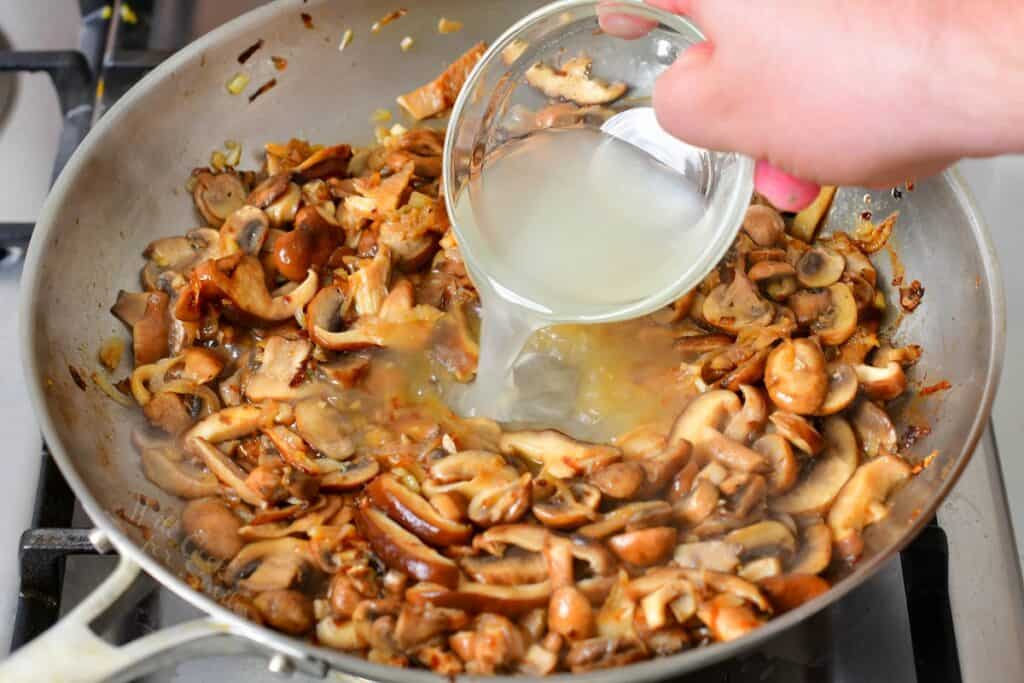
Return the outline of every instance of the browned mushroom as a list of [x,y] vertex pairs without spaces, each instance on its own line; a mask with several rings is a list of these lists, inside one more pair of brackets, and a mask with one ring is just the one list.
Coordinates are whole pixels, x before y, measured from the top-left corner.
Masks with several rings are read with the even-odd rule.
[[473,556],[460,559],[460,564],[464,572],[475,581],[485,584],[511,586],[544,582],[548,577],[548,565],[545,559],[540,553],[522,551],[513,548],[501,556]]
[[299,591],[287,589],[260,592],[254,600],[254,604],[267,624],[290,635],[298,636],[306,633],[313,629],[315,620],[313,602]]
[[720,284],[709,293],[703,303],[702,314],[705,321],[712,325],[732,334],[737,334],[741,329],[751,326],[769,325],[776,314],[774,304],[761,298],[756,287],[743,271],[741,257],[735,267],[733,281],[728,284]]
[[616,535],[608,539],[608,547],[622,560],[636,566],[644,567],[658,564],[666,560],[671,555],[676,543],[676,529],[669,527],[652,527]]
[[626,461],[611,464],[589,475],[586,480],[607,497],[617,500],[629,500],[638,492],[645,482],[645,470],[639,463]]
[[555,99],[565,99],[580,105],[590,105],[607,104],[616,100],[623,96],[629,87],[623,82],[609,82],[593,77],[591,72],[592,60],[586,57],[576,57],[565,62],[562,67],[557,69],[540,61],[527,69],[525,76],[528,83],[549,97]]
[[169,296],[162,292],[151,292],[145,295],[145,306],[142,314],[132,326],[132,332],[134,359],[136,367],[142,365],[156,362],[167,354],[170,328],[170,319],[168,313]]
[[246,203],[260,209],[265,209],[284,194],[289,188],[290,182],[290,174],[286,173],[279,173],[270,176],[256,186],[246,198]]
[[193,174],[194,185],[193,196],[197,208],[209,225],[219,228],[224,222],[226,218],[243,205],[246,195],[245,188],[237,175],[232,172],[214,173],[204,169]]
[[697,569],[705,569],[727,573],[733,572],[738,566],[740,561],[739,557],[742,547],[717,539],[684,543],[676,547],[673,557],[676,564],[682,567]]
[[459,583],[459,569],[451,560],[439,554],[380,511],[364,503],[359,509],[356,518],[360,530],[370,543],[374,550],[390,568],[402,571],[418,580],[431,582],[453,588]]
[[647,651],[643,643],[637,639],[631,638],[608,636],[597,636],[597,637],[572,643],[565,657],[565,662],[574,673],[582,673],[598,669],[612,668],[626,665],[639,660],[647,656]]
[[296,404],[294,408],[295,424],[296,430],[302,438],[321,454],[335,460],[346,460],[354,454],[355,448],[351,435],[354,429],[347,418],[325,401],[318,399],[307,399]]
[[599,516],[596,511],[601,499],[601,492],[593,486],[577,481],[564,484],[553,477],[537,479],[534,483],[534,495],[533,512],[537,519],[546,526],[557,529],[572,529],[593,521]]
[[277,415],[278,406],[270,402],[261,405],[247,404],[225,408],[218,412],[205,418],[196,424],[185,436],[185,443],[195,438],[200,438],[214,444],[247,436],[258,431],[264,426],[272,423]]
[[891,400],[901,395],[906,389],[906,377],[900,364],[896,362],[890,362],[884,367],[860,364],[854,367],[856,377],[867,396],[873,399],[886,401]]
[[322,147],[307,158],[294,169],[296,179],[303,182],[313,179],[347,175],[348,164],[352,156],[351,145],[345,144]]
[[377,461],[371,457],[366,456],[350,459],[340,463],[340,468],[327,474],[320,478],[320,489],[327,491],[340,491],[340,492],[357,490],[378,474],[380,467]]
[[300,282],[305,278],[309,269],[319,269],[325,265],[343,238],[342,230],[328,222],[319,208],[312,206],[305,206],[296,213],[294,220],[294,229],[281,235],[275,240],[272,250],[272,261],[278,273],[291,281]]
[[793,311],[797,323],[802,327],[807,328],[817,320],[826,314],[831,305],[831,295],[828,289],[802,289],[791,295],[786,301],[787,306]]
[[788,564],[787,571],[794,574],[817,574],[827,569],[831,562],[832,556],[832,536],[829,528],[824,522],[816,521],[801,530],[801,538],[797,552]]
[[724,433],[726,437],[742,444],[749,444],[755,440],[767,421],[767,404],[764,394],[754,386],[743,384],[739,388],[743,396],[743,408],[727,423]]
[[786,493],[770,501],[769,505],[773,510],[790,514],[820,513],[827,509],[843,486],[849,479],[857,467],[858,453],[856,438],[850,425],[840,417],[833,416],[825,419],[823,429],[826,446],[824,451],[814,462],[812,467],[805,477]]
[[767,578],[777,576],[782,574],[782,564],[778,557],[774,556],[766,556],[748,561],[738,568],[737,575],[744,579],[755,583]]
[[831,586],[823,579],[816,576],[804,574],[787,574],[785,575],[768,577],[758,582],[759,587],[767,596],[777,614],[782,614],[795,608],[827,592]]
[[517,522],[530,510],[531,498],[531,475],[523,474],[518,479],[496,484],[478,493],[471,499],[467,508],[467,516],[477,525],[486,527]]
[[157,427],[170,434],[177,434],[191,427],[195,421],[179,395],[168,392],[158,392],[142,408],[144,415],[152,426]]
[[243,541],[238,532],[242,522],[218,498],[203,498],[190,501],[182,511],[181,519],[182,527],[188,539],[194,542],[209,556],[219,560],[229,561],[242,549]]
[[486,43],[481,42],[476,44],[452,63],[434,80],[416,89],[397,98],[397,102],[416,119],[421,120],[440,114],[452,106],[466,78],[486,49]]
[[[881,455],[859,467],[836,497],[829,512],[827,521],[837,547],[844,548],[848,560],[858,557],[860,544],[855,541],[865,527],[886,516],[889,512],[885,500],[912,475],[910,466],[899,457],[888,455]],[[852,553],[850,548],[857,548]]]
[[783,411],[774,411],[769,418],[779,434],[792,444],[802,451],[811,455],[818,455],[825,446],[825,442],[820,433],[804,417]]
[[260,253],[269,231],[269,220],[262,210],[253,206],[243,205],[228,216],[221,227],[219,235],[218,255],[222,257],[241,252],[255,256]]
[[779,241],[785,230],[785,224],[780,214],[773,207],[758,204],[748,207],[745,215],[742,230],[747,233],[756,244],[762,247],[771,247]]
[[506,432],[502,435],[499,444],[501,452],[523,456],[543,466],[545,471],[555,477],[566,478],[595,471],[621,458],[621,451],[615,447],[578,441],[556,430]]
[[719,431],[725,428],[729,420],[739,413],[742,407],[739,397],[730,390],[710,390],[694,398],[674,422],[667,439],[668,447],[686,441],[693,446],[695,456],[700,460],[706,460],[708,456],[701,448],[708,429]]
[[186,448],[200,457],[205,465],[218,479],[237,493],[239,498],[245,502],[259,507],[265,502],[263,496],[248,485],[246,473],[220,450],[215,446],[203,438],[186,438]]
[[[221,576],[228,585],[233,585],[237,582],[250,590],[259,591],[289,588],[313,562],[310,546],[307,540],[290,537],[254,542],[244,546],[222,570]],[[258,568],[252,572],[253,565]]]
[[594,633],[595,623],[593,610],[590,603],[578,589],[572,586],[565,586],[556,590],[551,596],[548,608],[548,626],[553,632],[557,633],[570,640],[577,640],[591,637]]
[[868,458],[873,458],[879,455],[890,454],[895,454],[897,449],[897,435],[894,425],[884,410],[877,405],[869,401],[862,401],[852,413],[852,423],[862,450]]
[[920,358],[922,354],[922,350],[920,346],[911,344],[903,347],[882,346],[876,350],[872,357],[871,364],[877,367],[885,368],[890,362],[895,362],[904,367],[908,367],[914,365]]
[[854,333],[857,327],[858,315],[857,303],[848,284],[842,282],[838,282],[828,287],[830,298],[830,307],[811,324],[811,329],[821,340],[823,344],[835,346],[847,341]]
[[720,594],[708,601],[701,604],[697,611],[698,616],[706,625],[716,640],[727,642],[739,638],[762,625],[763,621],[757,617],[751,608],[736,597],[725,594]]
[[302,339],[290,340],[280,336],[272,336],[267,340],[263,350],[262,362],[258,370],[251,375],[245,387],[245,394],[251,401],[262,401],[267,399],[282,400],[293,399],[299,395],[295,386],[295,381],[302,371],[312,350],[312,345],[307,341]]
[[851,365],[843,362],[832,362],[827,365],[826,371],[828,375],[828,390],[824,400],[814,414],[824,416],[835,414],[851,405],[857,394],[859,386],[858,376]]
[[537,583],[508,586],[466,582],[460,583],[457,589],[440,593],[431,597],[431,602],[439,606],[460,609],[475,613],[489,612],[514,616],[519,616],[539,607],[547,605],[552,591],[550,581],[545,581]]
[[442,547],[466,542],[472,536],[472,528],[467,525],[445,518],[421,496],[404,486],[392,474],[383,474],[375,479],[366,490],[376,506],[384,510],[407,529],[428,543]]
[[813,414],[823,403],[828,391],[828,378],[824,356],[820,347],[810,339],[785,340],[769,354],[765,371],[765,386],[773,402],[782,409],[801,414]]
[[811,288],[821,288],[828,287],[838,281],[845,268],[845,260],[843,256],[830,248],[823,246],[815,246],[803,253],[797,262],[796,267],[797,278],[803,286]]
[[779,521],[771,520],[764,520],[728,533],[723,540],[727,543],[740,547],[742,555],[770,552],[774,550],[776,555],[780,551],[793,552],[796,548],[796,538],[792,531]]
[[220,485],[216,477],[211,473],[201,469],[184,460],[183,454],[169,445],[156,445],[141,448],[141,462],[144,474],[149,481],[168,493],[187,499],[200,498],[217,495],[220,491]]
[[600,520],[582,527],[576,530],[582,537],[593,539],[601,539],[624,530],[628,527],[635,528],[641,528],[664,525],[673,518],[673,508],[668,502],[656,500],[630,503],[619,507],[603,515]]
[[284,227],[293,222],[297,214],[302,197],[299,185],[293,182],[289,182],[285,190],[274,199],[267,206],[261,207],[267,216],[272,228],[279,229]]
[[788,441],[779,434],[766,434],[753,443],[752,448],[766,457],[771,467],[768,477],[769,491],[773,496],[786,492],[796,484],[800,468]]

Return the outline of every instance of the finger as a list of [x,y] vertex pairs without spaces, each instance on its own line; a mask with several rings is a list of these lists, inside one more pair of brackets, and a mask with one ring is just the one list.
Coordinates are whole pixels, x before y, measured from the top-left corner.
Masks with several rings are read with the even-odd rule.
[[653,96],[653,105],[660,125],[669,133],[689,143],[707,148],[722,149],[714,144],[714,129],[721,124],[720,120],[728,93],[719,82],[714,55],[714,46],[706,41],[688,48],[656,81]]
[[[646,35],[657,26],[657,21],[647,20],[619,11],[619,4],[613,0],[609,0],[598,4],[597,11],[600,28],[605,32],[616,37],[627,39],[636,39]],[[695,9],[696,0],[647,0],[648,4],[672,13],[690,16]]]

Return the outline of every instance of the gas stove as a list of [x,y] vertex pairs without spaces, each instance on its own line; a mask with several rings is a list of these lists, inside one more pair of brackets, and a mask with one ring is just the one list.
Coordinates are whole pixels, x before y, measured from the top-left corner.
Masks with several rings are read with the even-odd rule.
[[[867,681],[950,683],[1024,680],[1024,592],[996,438],[990,429],[953,493],[924,532],[870,581],[828,609],[752,653],[680,679],[680,683],[809,682],[833,683]],[[152,0],[141,2],[65,1],[67,14],[43,16],[38,4],[0,0],[0,159],[21,140],[23,153],[30,148],[32,168],[18,173],[18,181],[31,187],[0,188],[0,212],[17,198],[22,203],[0,217],[0,297],[11,301],[17,288],[21,253],[31,234],[34,196],[41,202],[48,177],[54,178],[94,122],[139,78],[177,48],[236,15],[262,3],[251,0]],[[0,438],[17,448],[14,457],[25,475],[10,491],[0,491],[15,509],[0,526],[0,542],[21,535],[18,572],[0,562],[0,624],[14,625],[9,638],[13,650],[32,639],[75,605],[113,570],[115,558],[97,555],[88,536],[89,523],[40,440],[18,387],[6,387],[0,401],[15,416],[0,427]],[[104,627],[108,637],[119,643],[198,616],[195,608],[155,585],[151,594]],[[263,659],[235,656],[196,660],[145,677],[145,681],[273,681],[275,667]],[[57,103],[38,101],[38,80],[27,89],[4,72],[44,72],[52,82]],[[19,373],[13,317],[0,321],[0,354]],[[27,115],[17,107],[51,108],[50,115],[34,122],[28,148],[15,123]],[[992,167],[973,165],[966,170],[971,177],[987,179]],[[34,497],[25,483],[38,468],[39,478]],[[51,22],[37,45],[25,44],[41,34],[37,22]],[[10,33],[17,51],[8,49],[4,32]],[[52,173],[38,170],[41,163],[52,167]],[[312,680],[295,673],[294,680]],[[8,633],[0,625],[0,640]]]

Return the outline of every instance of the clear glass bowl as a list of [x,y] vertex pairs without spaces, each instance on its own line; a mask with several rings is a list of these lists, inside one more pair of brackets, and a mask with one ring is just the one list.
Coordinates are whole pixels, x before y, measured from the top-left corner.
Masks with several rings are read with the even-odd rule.
[[[650,107],[655,81],[685,49],[704,40],[703,34],[690,21],[634,0],[562,0],[537,10],[513,26],[487,50],[467,80],[451,114],[444,154],[444,192],[450,216],[454,216],[456,203],[470,181],[485,166],[492,153],[508,141],[527,134],[532,115],[552,101],[527,82],[525,72],[540,61],[556,67],[581,54],[593,59],[593,72],[603,80],[625,82],[630,88],[622,99],[606,106],[616,112]],[[699,259],[680,263],[678,280],[642,299],[592,309],[570,319],[575,321],[600,322],[629,319],[657,310],[696,286],[722,258],[738,232],[753,189],[753,161],[741,155],[711,151],[680,144],[668,154],[678,157],[681,149],[689,176],[705,199],[706,215],[692,231]],[[515,295],[502,276],[501,255],[490,250],[479,231],[454,221],[454,228],[471,277],[479,284],[486,281],[496,289]],[[645,37],[627,41],[601,32],[598,22],[598,6],[603,11],[630,15],[655,25]],[[566,322],[566,318],[526,303],[533,314],[550,322]],[[583,123],[599,129],[610,114],[606,111],[585,118]]]

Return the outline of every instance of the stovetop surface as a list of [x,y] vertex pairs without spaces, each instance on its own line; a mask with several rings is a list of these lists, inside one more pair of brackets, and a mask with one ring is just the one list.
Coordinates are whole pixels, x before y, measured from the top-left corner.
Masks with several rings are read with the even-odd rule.
[[[939,513],[941,528],[931,526],[911,548],[843,600],[749,655],[677,680],[687,683],[890,681],[894,683],[1024,680],[1024,598],[994,440],[989,434],[959,485]],[[132,24],[119,21],[118,2],[114,3],[115,36],[98,45],[82,32],[81,46],[92,65],[104,64],[105,89],[90,116],[98,117],[150,66],[194,37],[263,2],[252,0],[152,0],[130,3],[141,21]],[[196,660],[145,678],[151,682],[213,680],[222,682],[274,680],[263,659],[233,657]],[[127,640],[200,615],[198,611],[166,590],[158,590],[114,626],[117,640]],[[69,557],[65,579],[59,596],[63,612],[73,606],[113,568],[112,557]],[[0,355],[17,364],[16,357],[3,351],[16,348],[13,322],[0,321]],[[0,266],[0,297],[16,289],[18,266]],[[38,454],[38,438],[27,415],[20,422],[28,427],[32,440],[19,438],[18,443]],[[81,1],[82,14],[95,19],[103,3]],[[23,215],[0,215],[0,221],[31,218]],[[89,521],[78,511],[75,523],[86,527]],[[16,411],[15,400],[6,399],[4,408]],[[10,7],[15,0],[0,0],[0,10]],[[7,599],[0,585],[0,614]],[[0,11],[0,32],[4,29],[6,12]],[[30,487],[21,486],[23,497],[30,498]],[[296,673],[294,680],[309,680]]]

